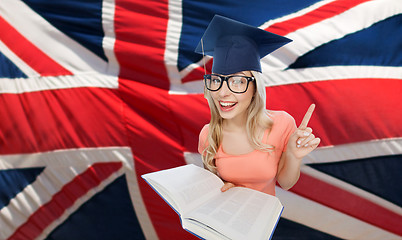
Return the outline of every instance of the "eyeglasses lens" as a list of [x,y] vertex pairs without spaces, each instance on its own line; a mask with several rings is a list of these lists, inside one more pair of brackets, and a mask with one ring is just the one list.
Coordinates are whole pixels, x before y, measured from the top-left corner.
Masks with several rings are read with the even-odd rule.
[[234,92],[244,92],[246,90],[247,86],[247,79],[245,77],[237,76],[232,76],[228,81],[229,85],[229,89]]
[[209,76],[208,77],[207,82],[207,86],[210,90],[214,91],[218,90],[221,86],[222,82],[222,80],[219,76],[211,75]]
[[223,85],[222,81],[227,81],[230,91],[234,92],[235,93],[242,93],[246,91],[247,89],[248,81],[246,77],[238,76],[234,76],[224,77],[217,75],[205,75],[205,82],[207,89],[212,90],[210,91],[215,91],[219,90],[222,86]]

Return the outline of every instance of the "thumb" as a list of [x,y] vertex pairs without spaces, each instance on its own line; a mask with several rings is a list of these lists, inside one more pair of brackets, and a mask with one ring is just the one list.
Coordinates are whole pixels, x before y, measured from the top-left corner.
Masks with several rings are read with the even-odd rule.
[[224,192],[231,188],[235,186],[233,183],[227,182],[223,185],[225,186],[222,186],[221,191]]

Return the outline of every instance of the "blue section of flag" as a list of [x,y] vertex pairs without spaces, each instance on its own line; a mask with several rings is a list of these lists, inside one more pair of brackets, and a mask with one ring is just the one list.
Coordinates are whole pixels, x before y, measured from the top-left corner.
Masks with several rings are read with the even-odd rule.
[[340,162],[316,164],[310,164],[311,167],[351,184],[368,192],[372,193],[381,197],[402,207],[402,187],[400,183],[402,182],[402,176],[401,172],[402,166],[402,155],[392,155],[390,156],[386,156]]
[[184,0],[182,3],[182,16],[183,16],[181,33],[179,47],[179,54],[177,66],[180,72],[182,70],[192,63],[197,62],[202,58],[202,55],[194,53],[196,47],[209,23],[215,14],[219,14],[254,26],[259,26],[271,19],[279,18],[307,7],[319,1],[316,0],[286,1],[277,1],[257,0],[252,2],[244,1],[219,0],[215,1],[194,1]]
[[272,240],[314,240],[340,240],[340,238],[330,235],[320,231],[316,230],[286,219],[284,218],[280,218],[278,225],[273,235]]
[[11,199],[13,198],[20,192],[28,185],[35,181],[38,175],[42,172],[44,168],[43,167],[39,168],[34,168],[14,169],[0,170],[0,209],[8,205]]
[[107,58],[104,52],[102,45],[104,34],[102,23],[102,0],[96,0],[85,1],[77,0],[51,1],[45,0],[23,0],[27,5],[39,14],[54,26],[61,31],[90,50],[101,58],[107,61]]
[[12,62],[2,53],[0,51],[0,78],[27,78],[27,76]]
[[[368,28],[346,36],[338,40],[335,40],[323,45],[308,53],[298,58],[289,68],[299,68],[318,67],[336,65],[347,65],[390,66],[402,66],[402,14],[400,14],[377,23]],[[399,51],[394,50],[399,49]]]
[[99,192],[72,214],[64,223],[60,225],[52,232],[48,235],[47,240],[60,240],[83,239],[88,240],[111,239],[118,240],[133,239],[140,240],[145,238],[138,221],[131,201],[125,176],[123,175],[107,186],[103,191]]

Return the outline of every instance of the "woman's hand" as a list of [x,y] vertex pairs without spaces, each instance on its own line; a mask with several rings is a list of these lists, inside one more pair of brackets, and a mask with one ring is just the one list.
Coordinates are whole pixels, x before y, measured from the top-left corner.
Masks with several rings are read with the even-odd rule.
[[223,187],[222,185],[221,191],[224,192],[233,187],[235,187],[235,185],[234,184],[229,182],[225,182],[224,185]]
[[312,104],[307,111],[300,125],[296,130],[290,137],[288,141],[287,148],[287,154],[290,154],[297,159],[301,159],[300,160],[312,151],[318,146],[320,142],[320,138],[316,138],[312,132],[313,130],[309,127],[307,127],[309,121],[315,108],[315,104]]

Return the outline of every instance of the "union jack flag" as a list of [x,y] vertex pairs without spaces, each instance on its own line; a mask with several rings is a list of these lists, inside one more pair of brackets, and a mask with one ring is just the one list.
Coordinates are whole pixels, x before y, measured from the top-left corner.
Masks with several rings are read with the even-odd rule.
[[210,119],[208,104],[203,97],[202,77],[204,60],[209,71],[213,60],[193,52],[209,22],[215,14],[226,16],[290,38],[293,42],[262,59],[263,71],[266,75],[267,105],[269,109],[288,111],[299,123],[310,102],[317,105],[310,124],[321,141],[320,147],[303,160],[299,182],[288,192],[277,188],[277,194],[285,208],[274,235],[273,239],[402,239],[402,178],[400,172],[402,168],[402,29],[402,2],[393,0],[294,0],[284,1],[262,0],[236,2],[229,0],[201,1],[178,0],[162,1],[112,0],[95,1],[83,0],[57,1],[35,0],[0,0],[0,222],[0,239],[196,239],[181,228],[178,215],[140,178],[142,174],[189,163],[202,164],[197,149],[199,131]]

